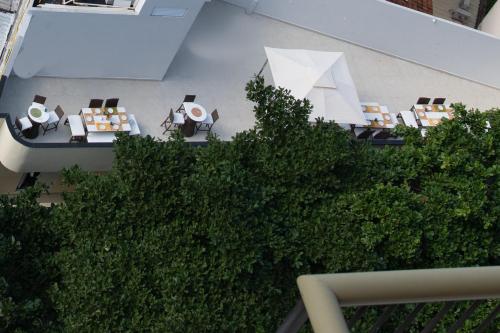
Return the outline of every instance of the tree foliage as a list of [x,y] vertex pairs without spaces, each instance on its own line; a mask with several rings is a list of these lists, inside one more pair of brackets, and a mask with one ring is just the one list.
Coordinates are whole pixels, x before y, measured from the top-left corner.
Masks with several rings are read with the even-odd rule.
[[[429,131],[425,139],[412,129],[398,128],[406,143],[403,147],[381,149],[353,140],[348,133],[334,124],[320,120],[313,126],[308,125],[309,101],[294,100],[286,90],[266,86],[262,78],[258,77],[247,85],[247,97],[255,103],[256,125],[254,129],[237,134],[230,143],[209,136],[208,147],[194,148],[177,135],[166,141],[135,137],[121,137],[116,146],[116,161],[110,173],[98,175],[87,173],[76,168],[66,171],[65,178],[75,191],[65,194],[65,202],[50,212],[34,212],[50,221],[51,238],[57,236],[57,249],[51,257],[58,274],[51,276],[50,297],[64,332],[267,332],[275,330],[299,297],[294,279],[301,274],[312,273],[487,265],[499,265],[500,162],[497,153],[500,143],[500,110],[480,113],[455,104],[457,117]],[[486,304],[468,324],[485,316],[492,304]],[[430,310],[416,321],[420,323],[434,313]],[[485,128],[487,118],[492,128]]]

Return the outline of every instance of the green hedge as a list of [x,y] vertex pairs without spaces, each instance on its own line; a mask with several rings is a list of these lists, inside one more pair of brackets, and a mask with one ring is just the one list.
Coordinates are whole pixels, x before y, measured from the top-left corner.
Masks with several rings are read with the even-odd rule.
[[[55,310],[63,332],[270,332],[276,329],[299,297],[294,279],[301,274],[312,273],[487,265],[499,265],[500,165],[497,153],[500,147],[500,110],[481,113],[456,104],[457,118],[430,130],[423,140],[414,129],[398,128],[408,143],[401,147],[380,149],[351,139],[349,134],[334,124],[319,122],[314,126],[307,125],[310,103],[293,99],[287,91],[265,86],[262,78],[257,78],[247,85],[248,98],[255,103],[256,128],[236,135],[233,141],[227,143],[210,136],[208,148],[192,148],[178,135],[164,143],[148,137],[121,137],[116,146],[117,157],[112,172],[100,175],[89,174],[75,168],[67,171],[65,177],[75,190],[66,194],[64,204],[52,209],[46,228],[58,246],[49,253],[59,275],[54,275],[46,292],[50,294],[49,311]],[[468,325],[484,316],[490,305],[484,306]],[[430,310],[418,319],[418,324],[433,314]],[[485,131],[486,118],[493,127]]]

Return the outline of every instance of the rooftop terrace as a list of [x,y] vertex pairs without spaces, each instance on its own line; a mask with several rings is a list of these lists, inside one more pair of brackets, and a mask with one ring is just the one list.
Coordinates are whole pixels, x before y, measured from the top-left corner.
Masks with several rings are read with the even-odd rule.
[[[125,107],[128,113],[135,115],[142,133],[164,139],[160,125],[167,115],[169,109],[178,107],[185,94],[196,94],[198,102],[208,110],[218,109],[220,118],[212,130],[223,139],[228,141],[235,133],[252,127],[254,123],[252,104],[246,101],[244,88],[246,83],[259,71],[265,61],[264,46],[344,52],[361,100],[387,105],[391,113],[409,109],[419,96],[446,97],[449,102],[460,102],[482,109],[500,106],[500,90],[466,80],[435,70],[284,23],[259,15],[246,15],[242,9],[218,0],[207,3],[198,17],[163,81],[110,80],[94,79],[66,79],[38,77],[30,79],[22,79],[10,76],[0,101],[0,112],[10,113],[13,119],[26,114],[35,94],[47,96],[47,107],[53,109],[60,104],[67,114],[78,114],[81,108],[88,106],[90,98],[120,98],[120,105]],[[52,131],[33,139],[37,142],[69,142],[70,129],[60,123],[58,132]],[[205,134],[200,133],[188,140],[203,141]],[[272,83],[268,67],[264,72],[268,82]]]

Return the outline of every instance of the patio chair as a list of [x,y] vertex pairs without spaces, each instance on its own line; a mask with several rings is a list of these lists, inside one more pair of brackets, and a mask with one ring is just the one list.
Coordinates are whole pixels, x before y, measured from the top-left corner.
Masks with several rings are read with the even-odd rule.
[[131,129],[129,133],[130,136],[139,135],[140,135],[140,130],[136,119],[134,115],[132,114],[131,113],[128,117],[130,126],[131,126]]
[[105,107],[108,108],[113,108],[118,106],[118,103],[119,99],[117,98],[110,98],[112,99],[107,99],[105,103]]
[[45,105],[46,99],[46,97],[39,95],[35,95],[34,98],[33,102],[43,105]]
[[180,113],[176,112],[175,113],[171,107],[169,115],[161,125],[161,126],[165,128],[164,132],[162,133],[164,134],[168,131],[172,131],[183,125],[184,125],[185,121],[184,115]]
[[419,97],[416,104],[419,105],[428,105],[430,103],[431,99],[427,97]]
[[15,125],[18,131],[19,131],[18,135],[19,137],[23,137],[25,136],[25,132],[33,127],[33,125],[29,119],[30,118],[26,117],[18,118],[16,115],[15,124]]
[[443,105],[445,103],[446,99],[447,98],[436,98],[434,99],[432,104],[437,105]]
[[84,127],[82,122],[82,118],[78,115],[69,115],[66,120],[64,124],[69,124],[71,132],[71,137],[69,141],[69,143],[78,142],[82,142],[85,140],[85,136],[86,136]]
[[102,108],[103,104],[104,104],[104,100],[100,99],[91,99],[89,104],[89,108]]
[[391,137],[391,132],[387,130],[382,130],[373,135],[373,139],[389,139],[387,138]]
[[207,118],[199,124],[197,130],[202,131],[206,131],[211,132],[211,130],[216,121],[220,118],[219,117],[217,109],[215,109],[212,113],[207,115]]
[[185,111],[184,104],[185,103],[193,103],[195,101],[196,97],[196,95],[185,95],[183,102],[175,112],[180,112]]
[[363,128],[356,128],[354,131],[354,133],[357,139],[368,139],[371,135],[373,132],[372,130]]
[[57,132],[58,126],[60,121],[64,115],[64,111],[59,104],[54,111],[49,112],[49,117],[48,121],[44,124],[42,124],[43,132],[44,130],[43,135],[48,131],[52,130],[56,130]]

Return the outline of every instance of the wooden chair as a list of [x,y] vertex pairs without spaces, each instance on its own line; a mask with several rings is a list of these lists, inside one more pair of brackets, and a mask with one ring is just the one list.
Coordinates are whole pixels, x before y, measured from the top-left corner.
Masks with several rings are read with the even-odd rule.
[[370,129],[358,128],[356,128],[354,132],[357,139],[368,139],[371,135],[374,132]]
[[103,104],[104,104],[104,100],[100,99],[91,99],[89,104],[89,108],[102,108]]
[[43,135],[45,135],[47,131],[53,130],[57,131],[59,123],[63,117],[64,116],[64,112],[60,105],[58,105],[54,111],[49,112],[49,118],[47,122],[46,123],[41,125],[43,129]]
[[211,130],[216,121],[219,119],[219,115],[217,109],[215,109],[212,113],[207,115],[207,117],[204,121],[199,124],[197,130],[202,131],[206,131],[211,132]]
[[445,103],[446,99],[447,98],[436,98],[433,100],[433,104],[436,105],[443,105]]
[[431,99],[427,97],[419,97],[416,104],[419,105],[428,105],[430,103]]
[[43,105],[45,105],[46,99],[46,97],[39,95],[35,95],[34,98],[33,102]]
[[373,135],[373,139],[389,139],[387,138],[391,137],[391,132],[387,130],[382,130],[377,133]]
[[25,132],[33,127],[33,125],[29,119],[30,118],[26,117],[18,118],[16,115],[15,124],[15,125],[18,131],[19,131],[18,135],[19,137],[23,137],[25,136]]
[[185,121],[184,115],[180,113],[176,112],[175,113],[171,107],[169,115],[164,121],[161,125],[161,126],[165,128],[164,132],[162,133],[164,134],[168,131],[172,131],[183,125],[184,125]]
[[110,98],[112,99],[107,99],[105,103],[105,107],[108,108],[113,108],[118,106],[119,99],[117,98]]
[[185,111],[184,104],[185,103],[193,103],[195,101],[196,97],[196,95],[185,95],[183,102],[175,112],[180,112]]

